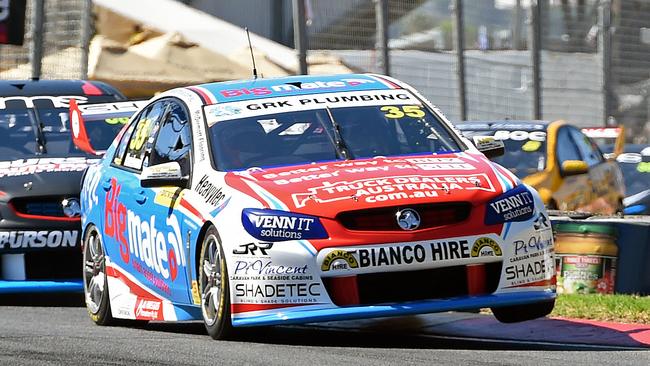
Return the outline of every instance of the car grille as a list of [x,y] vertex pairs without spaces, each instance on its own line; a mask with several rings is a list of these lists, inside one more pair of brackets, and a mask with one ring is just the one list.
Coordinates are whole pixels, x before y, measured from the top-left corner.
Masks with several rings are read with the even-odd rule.
[[396,214],[399,209],[410,208],[415,210],[419,213],[421,221],[420,225],[418,229],[425,229],[459,223],[465,220],[469,217],[471,210],[471,204],[466,202],[454,202],[450,203],[426,204],[387,207],[344,212],[337,215],[337,220],[346,228],[350,230],[371,231],[401,231],[396,219]]
[[[502,261],[484,264],[484,286],[480,291],[472,290],[468,278],[468,266],[464,265],[424,270],[395,272],[356,275],[356,286],[348,286],[344,289],[340,288],[336,289],[336,278],[324,278],[325,287],[333,302],[338,306],[351,305],[371,305],[412,301],[442,299],[471,295],[475,296],[493,293],[497,289],[501,273]],[[336,296],[343,291],[357,291],[357,294],[347,294],[347,296]],[[358,300],[358,304],[354,304],[340,299],[344,298],[354,298]]]
[[45,197],[39,197],[17,198],[12,200],[11,203],[16,212],[20,214],[41,216],[58,217],[66,217],[63,210],[62,201],[64,197],[58,196],[49,196]]
[[[82,274],[82,255],[81,250],[77,247],[70,250],[60,251],[36,251],[24,253],[26,280],[53,280],[62,279],[81,278]],[[2,273],[2,265],[0,260],[0,273]]]

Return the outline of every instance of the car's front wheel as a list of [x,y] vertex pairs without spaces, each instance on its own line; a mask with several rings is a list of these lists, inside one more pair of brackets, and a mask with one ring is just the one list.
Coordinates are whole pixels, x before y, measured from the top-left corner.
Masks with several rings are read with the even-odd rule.
[[201,300],[201,308],[205,326],[208,333],[213,339],[224,339],[232,334],[232,328],[230,306],[229,281],[225,258],[216,229],[211,227],[207,230],[202,244],[199,265],[199,269]]
[[496,319],[503,323],[514,323],[543,317],[551,313],[554,307],[555,300],[546,301],[530,304],[517,305],[504,307],[493,308],[491,309]]
[[102,243],[101,235],[95,226],[90,226],[86,231],[83,243],[83,277],[85,301],[88,312],[92,320],[99,325],[111,325],[116,322],[111,313],[108,290],[104,249]]

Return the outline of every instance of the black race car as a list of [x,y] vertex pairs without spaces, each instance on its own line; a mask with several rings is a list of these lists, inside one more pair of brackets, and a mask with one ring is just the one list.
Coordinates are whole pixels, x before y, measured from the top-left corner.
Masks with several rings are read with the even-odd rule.
[[[78,123],[70,123],[69,105],[73,99],[82,108],[94,103],[109,103],[101,105],[104,110],[113,108],[126,98],[118,90],[102,82],[75,80],[6,81],[0,81],[0,293],[58,291],[82,291],[81,268],[79,200],[81,176],[88,165],[97,160],[97,155],[81,151],[73,142],[73,132]],[[85,133],[96,151],[105,150],[126,121],[118,117],[85,124]]]

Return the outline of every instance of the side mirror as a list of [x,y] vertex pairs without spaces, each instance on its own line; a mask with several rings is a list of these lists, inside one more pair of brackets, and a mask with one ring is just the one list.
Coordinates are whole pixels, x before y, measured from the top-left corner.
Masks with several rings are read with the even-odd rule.
[[567,160],[561,163],[561,171],[563,176],[569,176],[583,174],[587,173],[589,170],[587,163],[581,160]]
[[501,156],[505,154],[505,146],[503,141],[495,139],[493,136],[473,136],[473,140],[474,144],[478,150],[484,154],[488,158],[492,158]]
[[142,187],[155,187],[170,186],[185,187],[188,181],[188,177],[182,177],[181,168],[178,162],[168,162],[166,163],[150,166],[144,168],[140,176],[140,182]]

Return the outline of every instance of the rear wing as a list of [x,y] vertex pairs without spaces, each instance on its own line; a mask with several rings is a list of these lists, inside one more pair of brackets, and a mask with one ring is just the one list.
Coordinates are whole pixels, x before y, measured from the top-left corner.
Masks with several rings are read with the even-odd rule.
[[601,142],[610,143],[614,145],[613,151],[606,153],[607,157],[616,157],[624,152],[625,138],[625,131],[624,126],[611,127],[590,127],[582,128],[581,131],[587,136],[593,139],[597,142]]
[[87,133],[86,122],[92,120],[104,120],[110,123],[118,124],[124,124],[141,108],[146,105],[148,101],[137,101],[115,102],[91,104],[79,104],[72,98],[69,104],[69,117],[71,128],[72,139],[75,145],[81,150],[90,154],[97,155],[102,155],[105,151],[97,151],[92,145]]

